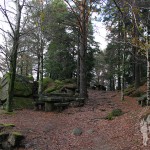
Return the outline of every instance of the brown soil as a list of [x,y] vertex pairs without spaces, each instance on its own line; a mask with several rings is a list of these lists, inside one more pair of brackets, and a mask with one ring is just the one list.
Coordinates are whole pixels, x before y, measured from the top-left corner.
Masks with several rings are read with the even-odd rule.
[[[89,90],[89,99],[84,107],[76,108],[69,108],[60,113],[56,112],[46,112],[30,110],[22,110],[16,111],[14,115],[2,114],[0,116],[0,123],[12,123],[16,125],[16,126],[13,130],[21,131],[26,137],[24,143],[26,148],[21,148],[19,149],[34,150],[150,150],[150,139],[148,142],[148,146],[143,146],[142,140],[142,135],[140,131],[140,123],[139,118],[143,115],[147,108],[143,108],[137,104],[136,99],[137,98],[125,97],[125,101],[120,101],[120,93],[116,92],[108,92]],[[117,109],[121,109],[124,113],[123,115],[116,117],[112,120],[108,120],[104,119],[113,109]],[[80,136],[76,136],[72,134],[73,129],[77,127],[81,128],[83,132]]]

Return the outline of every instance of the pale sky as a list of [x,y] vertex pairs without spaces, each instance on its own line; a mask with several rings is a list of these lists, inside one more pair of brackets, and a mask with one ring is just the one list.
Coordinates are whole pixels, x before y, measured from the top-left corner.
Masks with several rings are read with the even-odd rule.
[[106,35],[107,35],[107,31],[105,25],[101,24],[103,23],[101,22],[94,21],[94,25],[95,23],[94,28],[95,34],[94,32],[95,41],[100,43],[100,45],[99,45],[102,51],[103,50],[106,48],[107,44]]

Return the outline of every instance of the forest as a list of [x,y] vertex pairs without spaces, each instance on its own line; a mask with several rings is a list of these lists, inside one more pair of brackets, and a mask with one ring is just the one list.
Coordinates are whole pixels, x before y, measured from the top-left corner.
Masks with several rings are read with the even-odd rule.
[[[4,99],[0,97],[0,104],[9,114],[16,110],[14,104],[17,96],[27,99],[33,97],[36,109],[44,109],[48,111],[52,110],[52,106],[61,107],[61,110],[69,106],[78,105],[82,111],[97,110],[101,110],[102,113],[100,119],[115,120],[116,116],[122,116],[126,115],[127,111],[134,111],[136,120],[140,112],[149,112],[148,106],[150,105],[150,0],[58,0],[3,0],[0,3],[0,20],[1,24],[0,29],[0,70],[1,76],[0,95],[7,92]],[[107,31],[106,41],[108,46],[104,49],[101,49],[101,41],[97,42],[95,36],[97,31],[101,33],[101,28],[95,28],[97,23],[102,23],[105,27]],[[36,116],[41,112],[30,112],[25,109],[20,113]],[[110,105],[112,105],[111,109],[112,113],[102,116]],[[66,147],[68,148],[63,147],[64,150],[75,150],[80,148]],[[50,150],[49,146],[43,148],[40,143],[41,150]],[[0,135],[0,149],[6,147],[2,144]],[[133,149],[144,148],[137,144]],[[148,139],[145,143],[143,138],[143,146],[147,145]],[[9,136],[8,142],[15,147],[12,143]],[[4,122],[6,121],[5,114],[2,117]],[[63,112],[62,115],[65,115],[69,109]],[[79,144],[81,149],[84,150],[84,146]],[[134,103],[129,99],[133,96]],[[135,146],[135,141],[129,147]],[[137,103],[141,104],[144,108],[140,107]],[[95,133],[93,129],[89,134]],[[42,118],[38,118],[40,123]],[[44,125],[39,124],[39,128]],[[135,122],[128,125],[132,126]],[[138,100],[134,98],[139,96]],[[112,108],[115,111],[114,116]],[[106,149],[112,149],[111,146]],[[150,121],[146,123],[150,125]],[[105,104],[108,105],[105,109]],[[74,110],[70,109],[71,113]],[[7,144],[6,149],[9,149]],[[138,112],[134,109],[137,108]],[[98,99],[100,99],[100,105]],[[75,107],[74,111],[77,111]],[[143,133],[142,127],[141,132]]]

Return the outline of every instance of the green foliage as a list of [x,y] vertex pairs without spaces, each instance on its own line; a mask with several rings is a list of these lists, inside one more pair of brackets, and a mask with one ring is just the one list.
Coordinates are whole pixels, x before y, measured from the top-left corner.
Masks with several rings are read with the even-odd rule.
[[107,115],[105,119],[109,120],[113,120],[115,116],[116,117],[122,115],[123,113],[121,109],[113,109],[115,110],[111,110],[113,111]]
[[27,79],[30,81],[34,81],[34,77],[32,75],[28,75],[30,76],[27,76]]
[[113,116],[110,112],[106,117],[105,119],[109,120],[113,120],[114,117]]
[[112,110],[111,114],[113,115],[111,116],[115,116],[114,117],[122,115],[123,113],[121,109],[115,109],[113,110]]

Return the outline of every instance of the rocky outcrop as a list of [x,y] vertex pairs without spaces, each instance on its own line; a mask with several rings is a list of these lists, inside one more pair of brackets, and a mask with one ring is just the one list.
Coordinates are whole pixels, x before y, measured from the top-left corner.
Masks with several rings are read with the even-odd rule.
[[10,131],[10,127],[11,128],[15,126],[11,124],[0,124],[0,149],[5,150],[14,150],[12,149],[17,148],[21,146],[22,141],[24,138],[24,136],[19,132],[14,132]]

